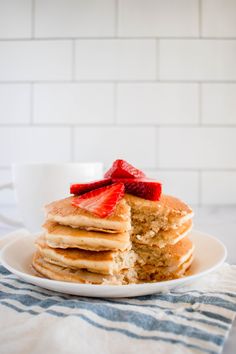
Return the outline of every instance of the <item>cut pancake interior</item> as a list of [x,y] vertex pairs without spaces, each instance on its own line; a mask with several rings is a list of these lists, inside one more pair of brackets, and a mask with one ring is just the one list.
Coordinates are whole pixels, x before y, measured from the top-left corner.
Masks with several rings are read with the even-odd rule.
[[136,267],[137,275],[138,278],[140,282],[154,282],[167,280],[176,279],[184,276],[186,272],[187,271],[188,271],[193,261],[193,255],[191,255],[186,261],[178,266],[174,267],[164,267],[166,266],[158,267],[158,266],[153,268],[143,267]]
[[171,196],[162,195],[159,201],[156,202],[136,197],[132,195],[126,194],[125,197],[126,200],[131,207],[132,229],[134,235],[139,235],[145,238],[152,238],[156,236],[160,230],[164,230],[175,229],[182,225],[192,218],[193,212],[191,208],[180,200]]
[[63,267],[69,267],[73,269],[86,269],[90,271],[105,274],[118,274],[121,270],[133,267],[136,260],[136,255],[132,250],[120,251],[103,251],[99,252],[93,251],[89,251],[73,248],[66,249],[54,248],[49,247],[45,241],[44,235],[37,239],[36,244],[38,250],[41,255],[47,262],[59,265]]
[[62,225],[54,222],[47,221],[43,226],[45,233],[45,238],[48,244],[49,245],[54,248],[79,248],[87,250],[95,251],[112,250],[119,250],[123,251],[131,246],[129,232],[115,233],[110,234],[102,232],[94,231],[89,231]]
[[177,243],[173,245],[168,245],[164,248],[160,248],[156,246],[151,247],[151,249],[148,245],[134,244],[133,247],[134,251],[138,254],[138,262],[144,269],[148,264],[148,268],[165,267],[178,267],[188,259],[193,253],[194,247],[192,243],[189,238],[185,237],[185,238],[181,240]]
[[73,197],[69,197],[64,199],[53,202],[47,205],[45,208],[47,220],[74,227],[77,227],[88,230],[96,230],[106,232],[122,232],[131,230],[130,210],[129,206],[123,198],[117,205],[114,213],[110,216],[105,218],[101,218],[93,214],[78,207],[73,206],[72,203]]
[[132,238],[132,242],[135,243],[148,245],[149,247],[153,246],[157,246],[161,248],[166,246],[167,245],[173,245],[180,241],[182,239],[191,231],[192,227],[192,220],[188,220],[183,224],[179,226],[175,229],[161,230],[158,231],[158,233],[154,233],[151,229],[150,232],[146,232],[145,234],[135,234],[133,231]]

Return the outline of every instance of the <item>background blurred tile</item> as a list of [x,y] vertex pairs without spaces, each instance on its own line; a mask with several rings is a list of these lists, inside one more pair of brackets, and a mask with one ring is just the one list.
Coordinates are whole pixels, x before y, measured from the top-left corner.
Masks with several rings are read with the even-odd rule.
[[0,155],[0,165],[7,166],[14,162],[38,162],[69,161],[71,157],[70,130],[69,128],[61,127],[56,128],[44,127],[14,127],[16,128],[1,127],[0,132],[0,151],[5,152]]
[[235,204],[236,196],[235,182],[236,180],[236,172],[231,171],[225,172],[227,171],[223,171],[206,172],[206,171],[202,173],[202,183],[201,181],[202,189],[201,195],[202,197],[202,204]]
[[[97,127],[99,128],[76,128],[74,139],[74,152],[75,160],[80,162],[89,161],[98,161],[102,160],[107,166],[111,164],[115,158],[124,158],[140,167],[142,166],[151,168],[156,166],[156,162],[155,158],[156,154],[155,150],[156,138],[156,131],[152,128],[133,128],[123,127],[103,128]],[[146,144],[148,144],[148,150],[144,149]]]
[[55,124],[103,124],[110,123],[111,125],[114,121],[114,89],[113,84],[85,84],[87,83],[79,84],[74,83],[70,84],[36,84],[34,87],[34,123]]
[[236,168],[236,161],[234,151],[236,151],[236,128],[205,128],[160,128],[159,133],[159,166],[162,168],[178,168],[201,169],[216,168],[221,169]]
[[202,0],[202,30],[203,36],[210,37],[236,37],[236,0]]
[[199,119],[198,114],[199,92],[197,84],[185,84],[145,83],[133,84],[129,83],[127,84],[119,84],[117,94],[117,119],[119,123],[130,124],[193,124],[197,124]]
[[30,102],[31,92],[30,85],[26,84],[0,84],[0,124],[25,124],[30,123],[30,107],[31,103]]
[[80,40],[76,42],[76,79],[81,80],[148,80],[156,78],[156,44],[154,40],[130,40],[126,39],[122,40]]
[[18,81],[37,80],[41,81],[46,80],[66,80],[71,79],[72,66],[72,44],[68,41],[4,41],[0,43],[0,81]]
[[32,0],[0,0],[0,38],[27,38],[31,37],[31,18]]
[[79,36],[86,37],[92,36],[96,37],[113,36],[115,32],[115,0],[35,0],[35,35],[38,37],[75,37]]
[[228,83],[230,84],[202,84],[202,122],[208,124],[222,124],[220,125],[229,124],[236,124],[236,84]]
[[118,32],[120,36],[126,36],[143,37],[147,36],[168,37],[177,37],[182,36],[186,37],[197,36],[199,32],[198,7],[198,0],[178,0],[174,1],[170,0],[119,0],[119,19],[118,26],[119,30]]
[[167,80],[208,80],[212,81],[223,80],[236,80],[236,41],[232,40],[201,40],[160,40],[160,78]]

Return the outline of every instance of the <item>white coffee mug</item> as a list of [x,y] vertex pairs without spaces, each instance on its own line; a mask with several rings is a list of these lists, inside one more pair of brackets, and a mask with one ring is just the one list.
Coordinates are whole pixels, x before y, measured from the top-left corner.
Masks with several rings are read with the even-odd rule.
[[39,231],[44,219],[44,213],[43,209],[44,205],[55,200],[67,197],[70,195],[70,184],[94,180],[102,178],[103,174],[103,164],[99,162],[93,163],[21,163],[12,165],[12,172],[13,182],[0,185],[0,189],[11,188],[15,190],[17,205],[21,218],[22,216],[23,223],[11,219],[3,215],[0,215],[0,220],[13,226],[23,226],[33,232]]

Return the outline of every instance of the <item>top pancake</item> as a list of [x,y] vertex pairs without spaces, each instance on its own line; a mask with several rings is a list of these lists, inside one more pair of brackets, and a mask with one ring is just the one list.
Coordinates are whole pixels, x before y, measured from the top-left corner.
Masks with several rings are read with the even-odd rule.
[[72,205],[71,203],[74,197],[69,197],[64,199],[52,202],[45,207],[46,214],[47,220],[53,221],[61,224],[84,229],[89,230],[94,230],[112,233],[122,232],[127,231],[131,229],[130,212],[130,208],[124,198],[118,203],[114,212],[109,216],[105,218],[100,218],[94,214]]
[[128,194],[126,194],[125,197],[126,200],[131,207],[134,207],[144,211],[148,210],[150,213],[154,211],[158,211],[160,213],[164,213],[174,217],[181,217],[186,216],[188,215],[190,219],[193,215],[193,212],[190,206],[189,206],[185,203],[179,199],[172,196],[162,194],[159,201],[152,201],[141,198]]

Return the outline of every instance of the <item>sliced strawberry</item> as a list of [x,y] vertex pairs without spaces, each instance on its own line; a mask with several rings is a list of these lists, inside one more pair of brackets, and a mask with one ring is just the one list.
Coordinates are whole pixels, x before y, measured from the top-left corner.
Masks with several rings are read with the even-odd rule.
[[70,192],[71,194],[80,195],[88,192],[95,189],[108,185],[112,183],[112,179],[110,178],[105,178],[105,179],[94,181],[86,183],[72,184],[70,187]]
[[113,178],[112,181],[117,183],[121,182],[124,183],[125,187],[125,192],[146,199],[150,200],[157,201],[159,200],[161,195],[162,187],[161,183],[158,182],[150,179],[132,179],[130,178],[126,179],[122,178],[122,179]]
[[103,187],[96,189],[77,197],[74,197],[72,203],[75,206],[90,212],[102,218],[104,218],[112,214],[115,209],[117,204],[121,199],[124,195],[124,183],[114,183],[114,184]]
[[104,177],[109,178],[109,177],[116,178],[141,178],[145,177],[145,174],[140,170],[139,170],[124,160],[119,159],[115,161],[114,162],[111,168],[105,173]]

